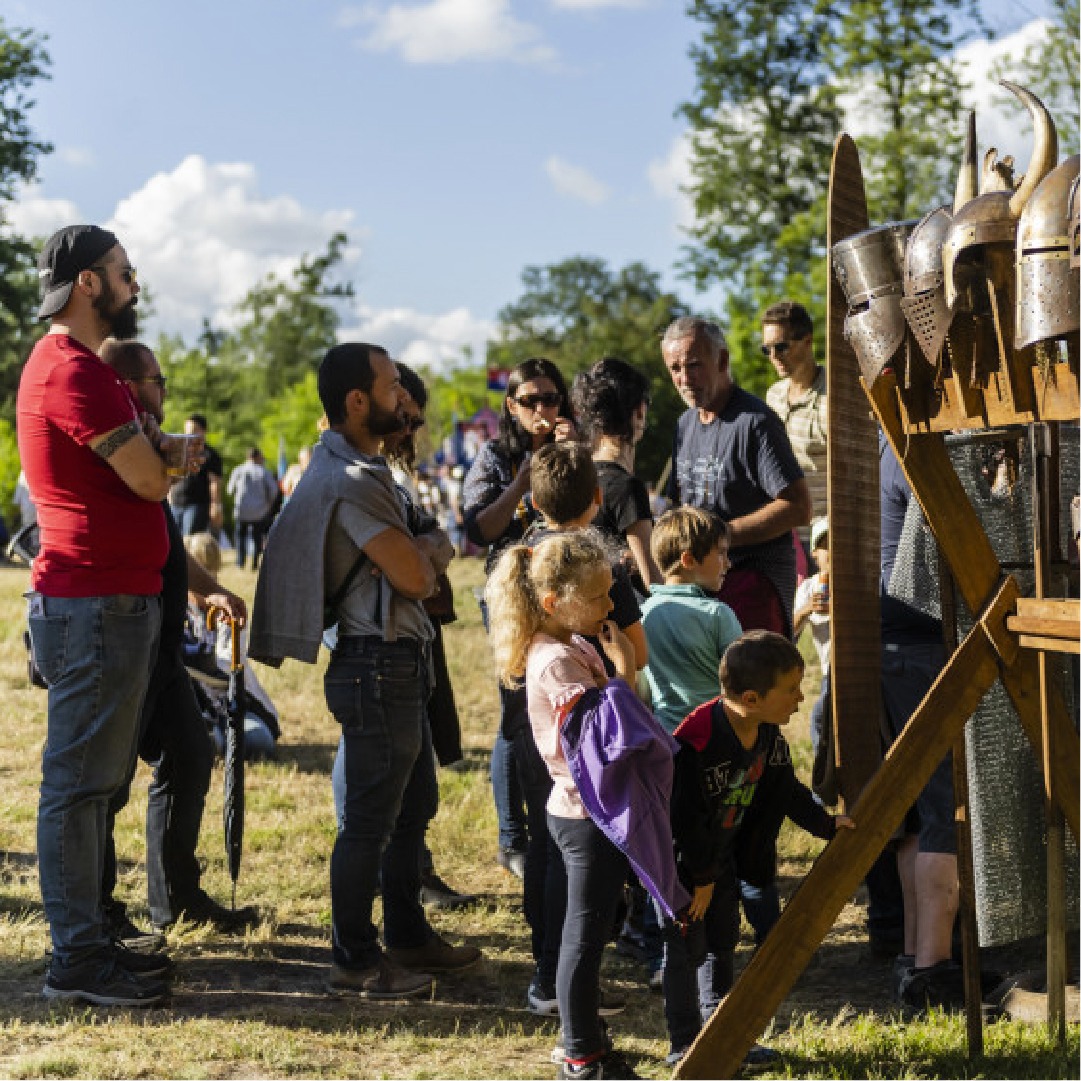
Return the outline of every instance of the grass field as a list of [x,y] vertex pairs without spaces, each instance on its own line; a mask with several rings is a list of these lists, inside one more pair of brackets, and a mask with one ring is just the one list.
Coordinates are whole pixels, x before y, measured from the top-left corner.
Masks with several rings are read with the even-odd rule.
[[[441,808],[429,835],[438,870],[450,883],[481,896],[482,903],[463,912],[431,914],[440,933],[479,944],[487,957],[480,969],[439,980],[432,1000],[407,1005],[371,1004],[323,990],[329,964],[329,856],[335,832],[329,778],[338,728],[324,707],[320,670],[290,662],[280,670],[257,669],[283,717],[278,761],[248,767],[247,833],[237,902],[263,905],[267,918],[244,937],[232,938],[184,925],[169,933],[177,970],[171,1002],[150,1011],[53,1006],[40,997],[48,938],[37,887],[35,824],[40,751],[45,731],[45,693],[27,686],[22,639],[26,569],[0,570],[0,1077],[175,1077],[528,1078],[554,1075],[548,1058],[558,1027],[525,1011],[524,996],[531,968],[517,882],[497,866],[495,819],[487,778],[488,750],[497,719],[497,699],[488,650],[472,590],[482,583],[480,563],[469,559],[453,566],[459,621],[447,628],[448,656],[464,730],[465,769],[440,772]],[[1057,1049],[1042,1027],[999,1022],[987,1026],[983,1059],[966,1061],[963,1018],[934,1015],[926,1022],[904,1024],[891,1008],[889,963],[872,959],[865,946],[860,898],[851,903],[776,1017],[769,1042],[785,1055],[779,1077],[931,1078],[936,1077],[1079,1077],[1078,1034],[1073,1026],[1065,1049]],[[645,988],[641,968],[609,950],[604,977],[630,999],[627,1012],[613,1020],[615,1039],[645,1077],[667,1077],[661,1000]],[[122,859],[119,892],[139,919],[145,919],[144,816],[148,769],[140,764],[130,805],[118,819],[117,849]],[[219,769],[209,798],[200,849],[208,891],[227,902],[230,888],[224,862]],[[786,831],[782,838],[782,892],[787,894],[809,866],[820,843]],[[809,752],[803,715],[793,728],[795,751],[805,776]],[[229,569],[225,582],[250,598],[255,577]],[[810,706],[817,675],[811,669],[805,689]]]

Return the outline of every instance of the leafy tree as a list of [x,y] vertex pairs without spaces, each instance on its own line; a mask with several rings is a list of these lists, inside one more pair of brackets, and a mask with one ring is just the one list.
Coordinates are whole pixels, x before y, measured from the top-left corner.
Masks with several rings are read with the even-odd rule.
[[555,265],[527,267],[522,273],[523,295],[498,313],[498,337],[488,344],[487,358],[489,366],[512,367],[531,356],[546,356],[558,365],[570,383],[576,373],[607,355],[618,356],[642,369],[650,377],[652,401],[646,435],[639,447],[638,467],[644,477],[656,478],[669,453],[672,427],[683,406],[671,383],[660,354],[659,340],[669,322],[688,310],[678,297],[661,289],[659,275],[636,261],[614,273],[601,258],[573,257]]
[[[1078,71],[1081,66],[1081,26],[1079,22],[1079,8],[1076,0],[1050,0],[1051,17],[1045,42],[1028,46],[1019,64],[1000,63],[996,69],[995,76],[1019,82],[1038,96],[1047,105],[1055,120],[1061,149],[1065,155],[1078,152],[1079,143],[1078,88]],[[1013,94],[1004,93],[999,100],[1011,110],[1028,115]]]
[[34,102],[28,95],[29,88],[39,79],[48,78],[47,67],[50,61],[41,37],[32,30],[8,27],[0,16],[0,416],[14,421],[15,398],[21,367],[33,343],[41,332],[35,322],[38,294],[34,247],[28,240],[12,233],[8,227],[6,207],[13,200],[17,184],[31,182],[36,176],[39,156],[51,152],[51,144],[35,138],[29,122],[29,114]]
[[957,70],[949,55],[959,41],[954,28],[961,16],[980,22],[975,0],[852,0],[835,4],[821,3],[832,14],[823,43],[826,60],[835,81],[873,122],[872,129],[858,138],[872,222],[880,222],[921,216],[952,192],[966,114]]

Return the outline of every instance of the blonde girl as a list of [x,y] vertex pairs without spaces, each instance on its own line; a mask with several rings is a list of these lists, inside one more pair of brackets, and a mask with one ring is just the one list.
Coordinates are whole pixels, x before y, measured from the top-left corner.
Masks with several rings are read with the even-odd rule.
[[485,593],[489,613],[491,641],[501,682],[509,688],[525,683],[529,718],[535,742],[554,783],[547,805],[548,830],[562,853],[567,875],[567,906],[556,977],[556,992],[563,1031],[564,1058],[560,1078],[633,1077],[634,1073],[612,1050],[597,1012],[600,1004],[599,974],[601,955],[617,909],[627,870],[625,858],[587,815],[560,746],[559,727],[580,696],[591,688],[603,688],[608,680],[602,658],[584,636],[596,636],[619,677],[634,686],[635,654],[630,641],[609,618],[612,579],[608,549],[598,533],[584,529],[549,534],[532,547],[516,543],[502,554],[489,578]]

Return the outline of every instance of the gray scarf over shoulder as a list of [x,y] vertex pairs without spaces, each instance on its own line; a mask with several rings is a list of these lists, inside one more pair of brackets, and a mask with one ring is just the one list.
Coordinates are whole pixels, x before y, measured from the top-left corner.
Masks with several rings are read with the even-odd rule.
[[[323,634],[325,549],[328,532],[339,502],[353,502],[371,509],[373,482],[386,491],[387,526],[410,532],[391,472],[383,459],[362,456],[337,432],[325,431],[313,451],[310,464],[270,530],[260,570],[252,612],[249,658],[277,668],[286,657],[315,664]],[[385,639],[391,642],[396,638],[394,591],[385,576],[380,576]]]

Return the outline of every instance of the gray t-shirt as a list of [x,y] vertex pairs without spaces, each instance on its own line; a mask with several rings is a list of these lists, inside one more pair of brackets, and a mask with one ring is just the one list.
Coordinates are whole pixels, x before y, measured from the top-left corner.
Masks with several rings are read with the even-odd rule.
[[[334,509],[326,538],[325,561],[325,586],[328,597],[333,597],[355,563],[363,547],[388,528],[396,528],[410,536],[405,510],[395,487],[381,484],[375,477],[362,474],[359,482],[362,487],[362,498],[355,502],[340,501]],[[370,560],[365,559],[338,608],[338,636],[382,635],[392,605],[397,636],[428,641],[433,637],[432,625],[421,603],[397,593]],[[369,465],[386,467],[381,458],[366,458]]]

